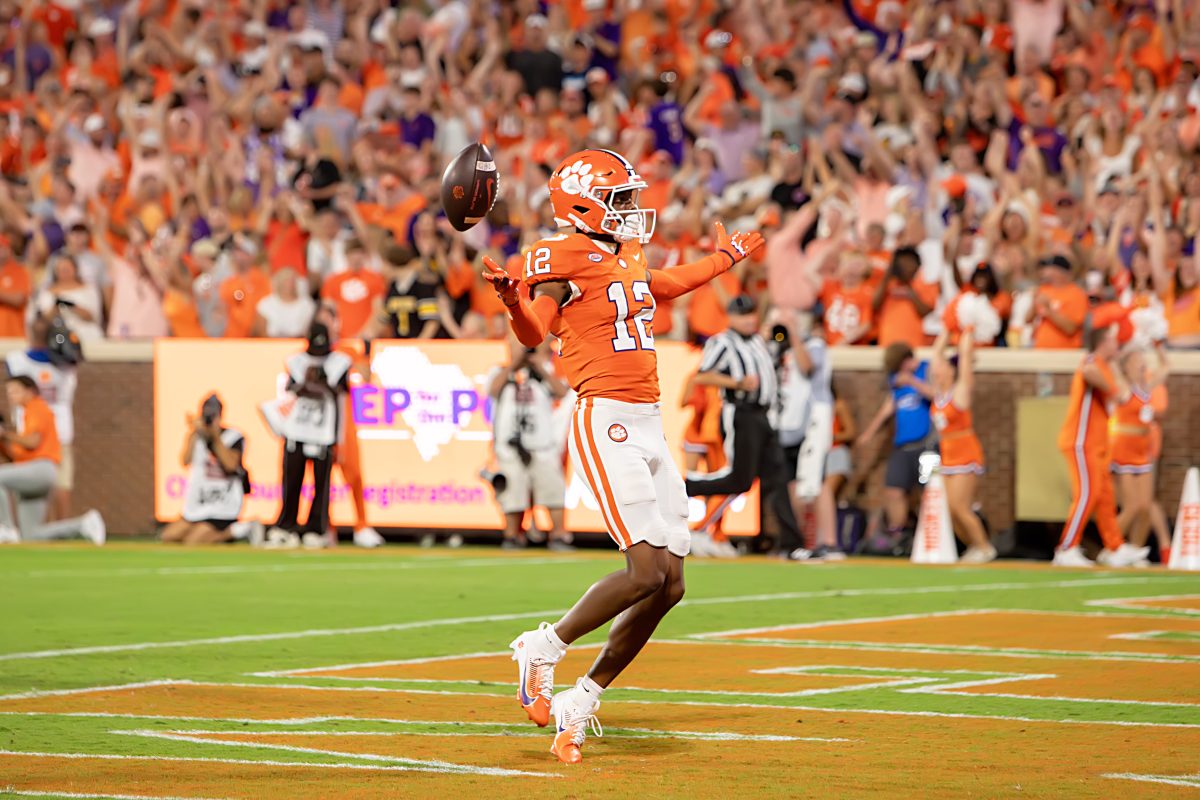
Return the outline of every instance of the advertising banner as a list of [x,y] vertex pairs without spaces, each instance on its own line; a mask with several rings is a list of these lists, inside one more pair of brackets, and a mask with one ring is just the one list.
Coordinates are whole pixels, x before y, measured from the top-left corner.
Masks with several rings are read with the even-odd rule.
[[[377,527],[500,529],[503,520],[489,484],[478,477],[491,455],[491,403],[487,396],[487,374],[509,356],[505,342],[424,342],[378,341],[373,344],[369,379],[353,383],[352,409],[361,455],[368,522]],[[156,516],[161,522],[176,519],[181,512],[188,471],[181,462],[189,415],[197,417],[202,400],[215,391],[224,405],[224,424],[246,435],[246,463],[253,489],[243,509],[243,518],[272,522],[278,512],[280,494],[281,442],[270,430],[258,407],[280,395],[286,387],[285,358],[305,348],[301,340],[160,340],[155,343],[154,410]],[[699,352],[679,343],[657,342],[665,433],[682,471],[681,437],[692,412],[679,406],[686,380],[699,363]],[[573,531],[604,531],[603,519],[586,483],[567,466],[566,526]],[[725,519],[726,532],[751,535],[759,530],[756,491],[736,501]],[[340,527],[353,524],[353,506],[339,469],[334,468],[332,519]],[[571,409],[559,407],[564,438]],[[703,517],[703,504],[693,500],[693,518]],[[305,485],[305,508],[313,487]]]

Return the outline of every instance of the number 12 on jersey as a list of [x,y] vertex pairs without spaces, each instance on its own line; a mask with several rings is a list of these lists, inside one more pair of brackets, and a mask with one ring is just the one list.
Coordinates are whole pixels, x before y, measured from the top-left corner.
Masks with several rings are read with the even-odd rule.
[[615,352],[624,352],[638,349],[655,350],[652,325],[656,304],[647,281],[634,281],[629,289],[634,303],[643,303],[642,307],[633,314],[632,323],[636,333],[636,339],[630,325],[630,303],[624,284],[620,282],[614,282],[609,285],[607,292],[608,300],[616,306],[616,318],[614,323],[615,335],[611,342]]

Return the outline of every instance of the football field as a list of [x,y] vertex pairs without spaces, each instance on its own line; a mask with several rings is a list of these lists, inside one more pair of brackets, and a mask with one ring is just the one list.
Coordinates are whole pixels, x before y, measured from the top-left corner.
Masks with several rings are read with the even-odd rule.
[[[1001,563],[982,567],[915,567],[906,562],[858,559],[831,565],[796,565],[753,557],[735,562],[688,562],[688,597],[666,619],[648,648],[605,696],[599,714],[605,735],[588,737],[582,766],[561,766],[548,751],[551,735],[530,725],[517,703],[507,645],[517,633],[562,613],[592,581],[622,564],[616,552],[502,554],[493,549],[281,552],[222,549],[192,551],[119,544],[106,547],[14,547],[0,553],[0,797],[173,798],[691,798],[1088,798],[1200,797],[1200,576],[1152,570],[1053,570],[1042,564]],[[575,645],[557,671],[557,683],[569,686],[595,657],[603,630]]]

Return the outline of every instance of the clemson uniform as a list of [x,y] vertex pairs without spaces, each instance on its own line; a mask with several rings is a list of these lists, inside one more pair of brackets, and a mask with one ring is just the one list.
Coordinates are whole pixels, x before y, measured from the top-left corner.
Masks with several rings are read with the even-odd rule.
[[583,476],[597,500],[610,535],[623,551],[641,540],[684,557],[690,552],[690,534],[687,527],[688,505],[684,483],[668,449],[662,427],[653,322],[656,306],[646,259],[639,241],[624,242],[613,250],[581,233],[566,233],[537,241],[526,256],[525,283],[531,287],[550,281],[567,282],[570,292],[549,331],[560,340],[561,363],[566,379],[579,395],[567,444],[575,471]]
[[1144,474],[1152,471],[1155,458],[1154,430],[1153,425],[1156,416],[1151,394],[1133,384],[1129,399],[1116,407],[1110,426],[1110,443],[1112,463],[1112,472],[1119,474]]
[[1093,517],[1106,549],[1117,550],[1124,542],[1117,521],[1115,510],[1115,496],[1110,471],[1108,420],[1110,398],[1085,381],[1082,367],[1095,363],[1111,386],[1113,369],[1105,360],[1089,355],[1072,379],[1066,419],[1060,431],[1057,444],[1068,464],[1073,490],[1073,500],[1058,548],[1062,550],[1079,545],[1087,521]]
[[973,415],[971,411],[962,409],[955,405],[949,393],[933,398],[931,418],[938,432],[942,475],[974,474],[981,477],[985,471],[984,455],[981,444],[973,428]]

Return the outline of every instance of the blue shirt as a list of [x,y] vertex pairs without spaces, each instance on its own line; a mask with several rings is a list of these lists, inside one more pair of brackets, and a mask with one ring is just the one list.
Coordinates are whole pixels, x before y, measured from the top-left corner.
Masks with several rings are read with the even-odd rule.
[[[898,446],[924,441],[930,432],[930,401],[910,386],[899,387],[895,383],[895,376],[889,376],[888,380],[892,393],[895,421],[894,444]],[[929,368],[928,362],[922,362],[914,372],[914,377],[926,382]]]
[[684,151],[684,132],[682,122],[682,114],[679,106],[672,102],[661,101],[651,109],[648,127],[654,135],[654,150],[664,150],[670,154],[674,163],[678,165],[682,163]]

